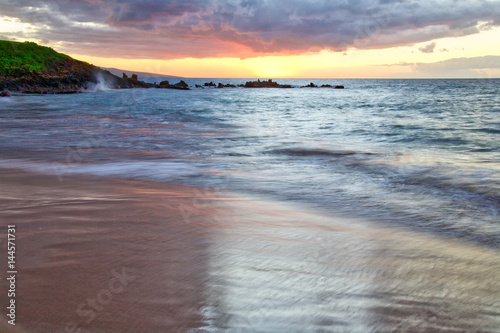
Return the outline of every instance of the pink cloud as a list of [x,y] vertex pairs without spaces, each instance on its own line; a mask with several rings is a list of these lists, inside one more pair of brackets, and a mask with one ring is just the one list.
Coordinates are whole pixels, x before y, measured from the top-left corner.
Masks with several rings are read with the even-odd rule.
[[[500,25],[500,1],[456,1],[450,0],[434,1],[364,0],[341,2],[312,0],[308,1],[290,0],[285,2],[266,0],[136,0],[61,0],[57,1],[21,0],[2,6],[3,14],[30,23],[42,23],[51,28],[31,32],[28,36],[21,33],[3,34],[9,37],[23,38],[28,37],[67,43],[63,51],[111,57],[169,59],[187,57],[197,58],[226,56],[245,57],[273,54],[295,54],[323,50],[341,51],[351,47],[363,49],[383,48],[431,41],[436,38],[474,34],[484,27],[489,28]],[[83,22],[101,24],[96,26],[77,24]]]

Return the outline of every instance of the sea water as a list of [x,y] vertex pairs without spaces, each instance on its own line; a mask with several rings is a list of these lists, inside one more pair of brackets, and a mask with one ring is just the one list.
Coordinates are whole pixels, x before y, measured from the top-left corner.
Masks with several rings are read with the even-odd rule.
[[[177,183],[235,192],[299,204],[324,213],[366,218],[377,224],[471,242],[491,248],[499,248],[500,241],[500,80],[493,79],[455,80],[278,80],[279,84],[293,84],[294,89],[251,89],[239,88],[209,89],[194,88],[190,91],[158,89],[108,90],[72,95],[18,95],[0,100],[0,167],[21,168],[49,174],[59,183],[71,174],[87,174]],[[244,79],[184,79],[191,86],[209,81],[238,84],[245,83]],[[316,84],[344,85],[347,89],[315,88],[299,88],[312,82]]]

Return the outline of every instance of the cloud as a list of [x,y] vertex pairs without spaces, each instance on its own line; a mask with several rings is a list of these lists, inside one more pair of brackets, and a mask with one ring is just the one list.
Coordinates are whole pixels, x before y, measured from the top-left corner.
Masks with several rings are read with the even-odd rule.
[[415,72],[420,74],[425,77],[482,77],[486,76],[483,70],[500,70],[500,56],[490,55],[486,56],[466,58],[465,57],[459,58],[454,58],[442,61],[430,63],[408,63],[404,62],[396,64],[382,65],[385,66],[392,67],[397,66],[410,67]]
[[500,56],[491,56],[474,57],[468,58],[455,58],[437,62],[431,63],[419,63],[413,64],[414,68],[419,71],[431,72],[436,71],[448,71],[468,69],[500,69]]
[[148,31],[155,29],[155,19],[177,18],[189,15],[193,13],[198,13],[204,10],[204,5],[203,1],[185,0],[173,0],[167,1],[145,0],[130,1],[116,0],[102,0],[96,2],[108,15],[105,21],[115,27],[128,26],[143,30],[146,25]]
[[0,0],[1,13],[5,16],[14,17],[21,21],[43,27],[26,32],[10,33],[9,37],[43,39],[61,43],[62,51],[100,56],[120,56],[134,58],[169,59],[183,57],[235,56],[242,57],[282,53],[297,54],[324,50],[343,51],[349,48],[368,49],[384,48],[432,41],[437,38],[462,36],[477,33],[500,25],[500,0],[431,0],[427,1],[407,0],[341,0],[337,1],[317,0],[99,0],[20,0],[16,1]]
[[423,53],[433,53],[437,43],[433,42],[429,44],[428,44],[425,46],[419,48],[419,51]]

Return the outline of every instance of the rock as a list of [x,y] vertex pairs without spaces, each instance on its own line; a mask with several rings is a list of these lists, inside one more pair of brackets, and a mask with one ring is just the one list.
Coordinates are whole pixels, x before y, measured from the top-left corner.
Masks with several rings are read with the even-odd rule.
[[309,85],[303,86],[304,88],[308,87],[309,88],[314,88],[318,87],[318,86],[311,82]]
[[123,73],[122,77],[123,79],[127,79],[128,77],[126,73]]
[[139,80],[138,79],[138,75],[136,74],[132,74],[132,75],[131,79],[135,81]]
[[342,85],[337,85],[333,88],[336,89],[344,89],[344,86]]
[[180,82],[173,85],[174,87],[182,89],[189,89],[189,87],[186,82],[185,83],[182,79]]
[[8,91],[4,91],[0,92],[0,97],[11,97],[11,93]]
[[321,85],[322,88],[332,88],[332,85],[326,84]]
[[155,88],[171,89],[184,90],[190,90],[190,89],[187,83],[181,80],[179,83],[174,84],[170,84],[169,81],[165,81],[167,80],[160,82],[160,84],[158,85],[154,85]]
[[[217,85],[213,82],[208,82],[210,83],[206,83],[202,86],[207,87],[215,87],[220,89],[221,88],[234,88],[237,86],[232,84],[228,84],[218,83]],[[199,86],[197,85],[196,85],[197,87]]]
[[276,82],[274,82],[270,79],[267,81],[260,81],[260,79],[256,81],[249,81],[244,84],[246,85],[239,85],[240,87],[251,88],[292,88],[292,86],[290,85],[281,85]]

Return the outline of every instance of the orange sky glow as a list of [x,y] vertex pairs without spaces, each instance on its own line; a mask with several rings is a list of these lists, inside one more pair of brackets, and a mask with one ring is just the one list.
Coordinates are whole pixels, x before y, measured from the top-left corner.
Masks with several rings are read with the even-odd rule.
[[[492,30],[469,36],[439,39],[435,41],[436,45],[442,51],[436,51],[428,54],[420,52],[419,49],[430,43],[419,43],[414,45],[372,50],[364,50],[350,49],[344,52],[331,52],[325,51],[300,55],[283,55],[254,57],[244,59],[232,57],[208,58],[199,59],[193,58],[188,58],[169,60],[109,58],[97,57],[81,54],[73,54],[74,57],[100,66],[194,78],[379,78],[384,78],[467,77],[496,78],[500,77],[500,67],[497,60],[497,68],[489,68],[459,69],[452,67],[446,72],[446,68],[438,72],[419,71],[417,66],[409,65],[418,63],[431,64],[457,58],[470,58],[481,57],[485,55],[495,55],[500,57],[500,27]],[[495,39],[499,43],[491,43]]]

